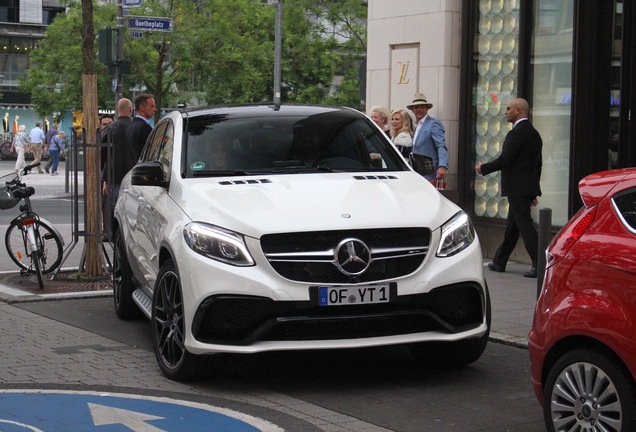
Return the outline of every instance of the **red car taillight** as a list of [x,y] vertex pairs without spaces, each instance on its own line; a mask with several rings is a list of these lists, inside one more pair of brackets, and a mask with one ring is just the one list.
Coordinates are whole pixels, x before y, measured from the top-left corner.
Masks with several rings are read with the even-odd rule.
[[554,239],[549,247],[547,252],[548,260],[547,265],[549,266],[566,255],[570,249],[582,236],[587,230],[596,217],[598,206],[594,206],[589,208],[585,208],[579,211],[563,228]]

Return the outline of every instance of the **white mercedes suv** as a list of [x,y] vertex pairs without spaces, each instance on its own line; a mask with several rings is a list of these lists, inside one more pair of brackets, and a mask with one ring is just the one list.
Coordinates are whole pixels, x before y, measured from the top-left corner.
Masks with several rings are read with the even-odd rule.
[[143,313],[150,319],[156,356],[162,373],[175,381],[197,377],[210,355],[221,353],[247,354],[276,350],[338,349],[407,344],[417,360],[459,367],[475,361],[482,355],[490,333],[490,301],[484,276],[480,245],[469,217],[457,206],[442,196],[424,177],[412,170],[384,133],[360,112],[346,108],[291,105],[249,105],[173,111],[156,124],[138,163],[123,180],[114,216],[114,305],[117,316],[127,319]]

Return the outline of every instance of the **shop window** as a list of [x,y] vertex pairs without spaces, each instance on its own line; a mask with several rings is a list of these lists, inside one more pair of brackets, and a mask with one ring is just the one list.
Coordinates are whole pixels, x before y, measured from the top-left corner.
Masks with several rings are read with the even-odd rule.
[[[531,99],[531,121],[543,138],[543,167],[541,181],[542,194],[539,207],[552,208],[553,225],[563,225],[568,219],[569,176],[570,170],[570,127],[572,99],[573,23],[573,0],[558,1],[550,0],[537,0],[534,4],[534,25],[530,56],[531,67],[529,76],[532,90]],[[534,214],[536,221],[539,214]],[[551,31],[545,31],[549,26]]]
[[[473,116],[476,122],[472,137],[474,142],[477,162],[488,162],[499,155],[505,136],[511,128],[504,115],[507,102],[517,94],[519,21],[519,1],[509,0],[480,0],[477,21],[476,50],[473,55],[476,78],[473,93]],[[475,194],[474,211],[477,216],[492,218],[506,218],[508,211],[507,199],[500,196],[500,173],[497,172],[484,177],[478,175],[475,180]]]

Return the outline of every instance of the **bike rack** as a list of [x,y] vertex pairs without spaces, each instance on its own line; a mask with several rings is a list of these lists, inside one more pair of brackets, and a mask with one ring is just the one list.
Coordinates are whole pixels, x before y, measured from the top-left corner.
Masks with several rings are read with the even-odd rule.
[[[79,203],[80,199],[79,188],[79,172],[83,171],[84,178],[82,192],[85,198],[90,193],[97,197],[101,196],[100,170],[93,174],[98,177],[96,191],[87,191],[86,168],[87,148],[99,148],[106,147],[110,144],[86,144],[79,138],[75,129],[70,126],[71,143],[70,160],[66,159],[65,192],[69,193],[72,207],[71,220],[72,239],[68,246],[65,246],[62,259],[58,267],[50,273],[52,280],[79,242],[80,238],[84,239],[83,248],[77,274],[78,280],[85,265],[86,251],[86,239],[93,234],[80,229],[79,218]],[[105,231],[103,223],[99,235],[100,244],[100,256],[105,276],[112,272],[112,266],[103,239],[110,239],[110,224],[105,224],[109,227]],[[101,200],[96,200],[99,214],[103,215]],[[86,199],[84,199],[83,210],[85,219],[87,214],[87,206]],[[95,152],[97,160],[95,166],[99,166],[100,152]],[[106,166],[113,166],[109,162]],[[83,150],[81,156],[79,150]],[[110,158],[110,152],[106,152]]]

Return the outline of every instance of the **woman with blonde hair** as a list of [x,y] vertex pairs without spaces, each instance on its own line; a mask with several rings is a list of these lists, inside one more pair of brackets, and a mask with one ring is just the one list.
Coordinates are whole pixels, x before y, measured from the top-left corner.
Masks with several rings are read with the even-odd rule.
[[26,132],[26,125],[20,125],[17,132],[14,137],[12,145],[12,151],[15,150],[17,157],[15,167],[15,173],[17,174],[26,166],[25,157],[25,151],[29,144],[29,138]]
[[411,125],[411,118],[407,111],[403,109],[395,109],[391,115],[391,140],[403,156],[407,159],[411,152],[413,143],[412,139],[413,133]]

